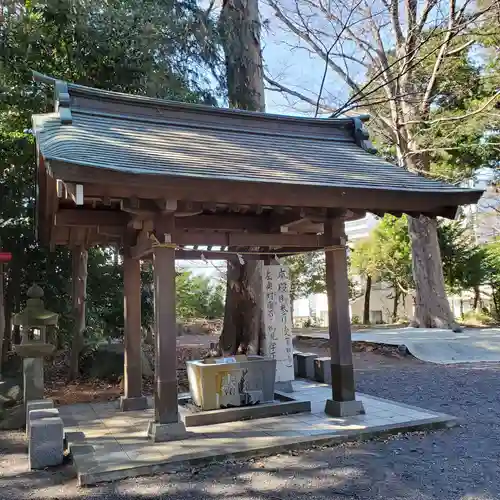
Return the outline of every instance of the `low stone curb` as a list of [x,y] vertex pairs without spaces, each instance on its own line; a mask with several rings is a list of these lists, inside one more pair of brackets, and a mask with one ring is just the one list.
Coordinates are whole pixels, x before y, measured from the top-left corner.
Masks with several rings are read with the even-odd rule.
[[[228,453],[206,454],[191,458],[178,457],[163,463],[148,464],[126,467],[116,470],[93,471],[98,465],[93,453],[86,446],[80,454],[78,446],[73,448],[73,457],[78,476],[78,482],[80,486],[91,486],[98,483],[115,481],[128,478],[163,473],[174,473],[178,471],[179,467],[188,465],[193,466],[204,465],[229,459],[256,457],[263,457],[294,450],[302,450],[322,446],[334,446],[346,442],[358,442],[401,433],[429,430],[452,428],[460,423],[456,418],[443,414],[436,414],[436,417],[418,421],[412,422],[375,426],[365,431],[348,431],[334,436],[330,435],[320,435],[316,437],[298,438],[284,438],[281,443]],[[83,463],[83,468],[78,464]]]

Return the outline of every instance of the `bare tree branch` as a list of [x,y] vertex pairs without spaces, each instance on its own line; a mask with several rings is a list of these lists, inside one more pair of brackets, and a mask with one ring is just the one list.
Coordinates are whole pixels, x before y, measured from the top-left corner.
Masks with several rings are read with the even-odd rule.
[[210,0],[209,6],[207,8],[204,13],[204,15],[207,19],[209,17],[214,7],[215,1],[216,0]]
[[425,123],[429,125],[439,123],[448,122],[461,121],[465,119],[478,114],[482,112],[500,96],[500,91],[497,91],[491,98],[486,101],[487,102],[477,109],[459,116],[449,117],[443,117],[432,120],[424,120],[426,119],[418,120],[411,120],[404,123],[404,125],[416,124],[420,124]]
[[275,0],[268,0],[269,5],[273,8],[277,17],[294,33],[299,37],[311,45],[315,51],[324,61],[328,63],[333,70],[341,76],[352,89],[358,90],[358,85],[350,78],[348,74],[344,72],[340,66],[339,66],[326,56],[326,52],[314,41],[308,32],[303,32],[296,26],[285,16]]
[[[272,79],[268,76],[264,74],[264,80],[275,88],[269,88],[269,90],[274,91],[283,92],[291,95],[315,107],[319,101],[320,96],[318,96],[318,101],[286,86]],[[334,112],[334,108],[320,104],[321,109],[331,113]]]
[[315,117],[317,117],[319,109],[321,99],[328,70],[330,58],[330,54],[333,49],[336,45],[340,39],[345,30],[346,30],[350,20],[356,8],[360,5],[363,0],[358,0],[358,3],[354,7],[349,13],[347,20],[344,22],[340,31],[331,45],[326,54],[326,58],[325,65],[320,87],[316,104],[315,113]]
[[445,55],[445,57],[449,57],[458,54],[475,43],[477,42],[473,39],[468,41],[460,46],[452,50],[448,51]]

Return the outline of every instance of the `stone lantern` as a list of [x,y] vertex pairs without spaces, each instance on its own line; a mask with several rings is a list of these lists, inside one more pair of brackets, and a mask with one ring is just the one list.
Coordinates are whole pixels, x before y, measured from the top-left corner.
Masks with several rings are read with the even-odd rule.
[[21,344],[14,346],[14,350],[23,360],[24,400],[25,405],[30,401],[43,399],[44,389],[43,357],[54,353],[55,346],[47,342],[47,327],[57,325],[58,315],[45,309],[43,299],[44,292],[38,285],[34,285],[29,288],[27,293],[28,299],[25,309],[14,316],[13,324],[21,326],[22,338]]

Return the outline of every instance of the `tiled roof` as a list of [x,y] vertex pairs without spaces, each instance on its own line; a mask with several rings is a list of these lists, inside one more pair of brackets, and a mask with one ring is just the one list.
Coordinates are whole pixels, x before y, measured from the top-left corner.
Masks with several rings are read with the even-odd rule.
[[315,119],[246,112],[171,102],[104,91],[58,82],[63,86],[58,88],[59,112],[33,116],[34,128],[41,154],[46,159],[136,174],[169,176],[330,187],[376,189],[406,191],[453,193],[476,192],[422,177],[390,163],[366,151],[367,137],[363,135],[360,120],[355,118],[333,119]]

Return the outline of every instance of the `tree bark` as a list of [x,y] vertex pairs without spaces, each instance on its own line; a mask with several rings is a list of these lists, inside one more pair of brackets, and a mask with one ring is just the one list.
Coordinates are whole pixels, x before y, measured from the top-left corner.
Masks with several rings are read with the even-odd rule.
[[372,278],[369,274],[366,279],[365,292],[364,299],[363,320],[363,324],[367,325],[368,324],[370,323],[370,314],[369,316],[370,308],[371,287],[372,285]]
[[[260,22],[258,0],[223,0],[219,24],[225,56],[229,103],[231,107],[253,111],[265,111],[265,104],[262,57],[260,41]],[[260,352],[261,339],[263,335],[262,326],[262,308],[261,301],[262,261],[249,261],[242,265],[236,257],[228,262],[225,310],[223,331],[220,340],[220,349],[225,353],[248,352]]]
[[5,307],[4,312],[5,316],[4,323],[4,329],[3,346],[2,351],[3,361],[5,361],[8,352],[11,348],[12,337],[12,314],[11,310],[7,301],[5,301]]
[[454,319],[445,291],[441,257],[437,234],[437,221],[421,215],[419,218],[407,217],[412,248],[412,265],[415,284],[415,316],[412,322],[413,326],[425,328],[450,328],[455,330],[460,329]]
[[84,342],[84,333],[86,325],[85,317],[86,303],[87,268],[88,254],[87,250],[81,246],[78,246],[72,250],[72,274],[73,312],[74,323],[73,326],[73,336],[70,356],[69,379],[74,381],[79,375],[79,361]]
[[262,263],[258,261],[249,261],[242,266],[237,259],[230,259],[228,263],[226,294],[226,300],[223,329],[220,339],[220,348],[224,354],[248,353],[259,353],[263,334],[262,325],[261,291],[262,269]]
[[265,111],[265,103],[262,56],[260,41],[260,19],[258,5],[258,0],[223,0],[222,10],[220,15],[219,24],[225,56],[227,77],[228,94],[230,106],[235,108],[253,111]]
[[397,287],[398,286],[394,286],[394,297],[393,308],[392,319],[393,323],[396,323],[398,316],[398,307],[399,303],[400,293]]
[[480,290],[479,286],[474,286],[474,291],[473,308],[475,312],[479,312],[480,308]]
[[21,296],[20,285],[20,271],[22,267],[22,264],[17,257],[19,254],[15,251],[13,260],[9,265],[9,280],[8,278],[5,294],[5,331],[4,354],[6,354],[13,344],[18,344],[21,342],[20,327],[16,326],[12,327],[12,313],[20,311]]

